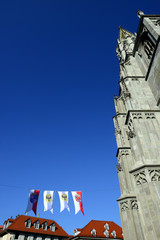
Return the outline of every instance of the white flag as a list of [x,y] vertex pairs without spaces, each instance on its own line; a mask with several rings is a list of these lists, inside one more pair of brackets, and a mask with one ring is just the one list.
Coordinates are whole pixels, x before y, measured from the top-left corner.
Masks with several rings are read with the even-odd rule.
[[68,201],[69,203],[68,198],[68,191],[64,191],[64,192],[59,191],[58,193],[59,195],[61,208],[60,211],[61,213],[65,208],[69,211],[70,211],[69,206],[69,205]]
[[53,197],[54,191],[44,191],[43,195],[44,199],[44,211],[50,210],[52,213],[53,215]]

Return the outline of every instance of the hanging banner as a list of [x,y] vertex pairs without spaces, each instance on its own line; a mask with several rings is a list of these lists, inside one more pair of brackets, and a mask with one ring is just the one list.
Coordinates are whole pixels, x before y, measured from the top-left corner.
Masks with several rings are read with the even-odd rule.
[[65,208],[69,211],[70,211],[69,207],[68,192],[69,191],[61,192],[63,191],[58,191],[60,201],[60,205],[61,207],[60,212],[62,212]]
[[54,191],[44,191],[43,195],[44,203],[44,211],[50,210],[52,213],[53,215],[53,197]]
[[84,215],[83,207],[82,202],[82,192],[80,191],[73,191],[71,192],[72,194],[73,199],[75,208],[75,214],[77,214],[81,209],[82,214]]
[[33,211],[35,214],[36,216],[37,206],[39,196],[40,190],[36,190],[32,189],[33,190],[30,190],[29,194],[28,203],[27,207],[26,212],[27,213],[32,210],[33,210]]

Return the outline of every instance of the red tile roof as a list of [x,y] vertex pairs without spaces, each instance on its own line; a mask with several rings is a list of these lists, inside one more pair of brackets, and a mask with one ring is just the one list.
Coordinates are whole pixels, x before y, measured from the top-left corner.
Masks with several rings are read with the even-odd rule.
[[[41,218],[34,217],[21,215],[15,219],[9,219],[13,221],[12,222],[7,228],[7,230],[12,230],[24,232],[29,232],[29,233],[50,235],[67,237],[68,239],[69,235],[62,229],[62,227],[58,225],[55,221]],[[49,227],[48,228],[47,230],[43,230],[42,227],[42,223],[45,223],[43,222],[47,222],[49,226],[54,223],[55,223],[56,228],[55,232],[51,231]],[[26,228],[25,223],[27,219],[30,219],[32,223],[30,228]],[[40,223],[40,227],[39,229],[35,229],[33,223],[37,221],[38,219]],[[1,232],[2,234],[6,229]]]
[[115,223],[111,221],[103,221],[91,220],[85,227],[81,229],[77,228],[78,231],[80,231],[80,233],[73,237],[93,237],[92,232],[91,234],[92,229],[95,229],[96,231],[96,237],[93,238],[108,238],[104,235],[104,231],[106,230],[104,226],[107,223],[109,226],[109,231],[108,229],[109,235],[108,239],[109,238],[113,238],[114,239],[113,235],[111,234],[114,229],[116,232],[116,239],[123,239],[122,230],[122,228],[118,225]]
[[3,229],[3,226],[4,225],[0,226],[0,233]]

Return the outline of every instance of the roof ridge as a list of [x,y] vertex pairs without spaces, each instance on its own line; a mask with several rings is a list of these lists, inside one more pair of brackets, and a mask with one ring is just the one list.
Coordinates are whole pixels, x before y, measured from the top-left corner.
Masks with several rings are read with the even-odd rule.
[[56,221],[54,220],[45,218],[34,216],[23,215],[19,215],[21,216],[31,218],[43,219],[52,221]]

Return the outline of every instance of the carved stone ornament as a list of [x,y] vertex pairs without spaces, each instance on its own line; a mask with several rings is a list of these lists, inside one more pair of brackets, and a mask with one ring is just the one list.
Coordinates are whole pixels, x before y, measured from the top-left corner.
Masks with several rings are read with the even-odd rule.
[[121,130],[115,127],[115,135],[121,134]]
[[155,114],[153,113],[145,113],[145,118],[148,119],[155,119]]
[[128,131],[126,132],[128,136],[128,140],[129,140],[134,137],[136,136],[134,126],[133,128],[133,123],[131,118],[128,123]]
[[139,185],[140,185],[147,182],[145,171],[142,171],[134,175],[136,180],[136,184]]
[[156,26],[160,26],[160,19],[158,19],[155,24]]
[[122,156],[126,156],[129,155],[129,150],[127,149],[123,149],[119,150],[119,152],[118,157],[121,158]]
[[137,10],[137,15],[140,19],[141,17],[142,16],[144,15],[144,12],[139,10]]
[[128,210],[129,210],[129,205],[128,201],[124,201],[120,203],[120,209],[122,212]]
[[160,26],[160,18],[154,18],[150,20],[154,23],[155,26]]
[[160,169],[155,169],[151,170],[148,170],[149,174],[150,181],[160,181]]
[[131,209],[138,209],[138,205],[137,200],[130,200]]
[[120,163],[116,166],[117,170],[117,174],[118,173],[122,171],[123,171],[123,170]]
[[118,119],[117,121],[117,116],[115,116],[115,135],[121,134],[121,130],[119,126]]
[[128,56],[130,56],[132,54],[134,46],[135,39],[135,35],[131,34],[130,32],[126,30],[121,27],[119,27],[119,33],[118,46],[116,50],[118,58],[119,58],[120,64],[123,63],[124,63],[128,60]]
[[122,88],[122,89],[121,93],[125,100],[128,98],[132,97],[131,96],[130,92],[129,92],[127,87],[123,79],[121,82],[122,86],[121,84]]
[[143,117],[142,118],[142,113],[132,113],[133,120],[134,119],[142,119]]

